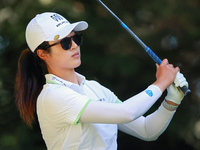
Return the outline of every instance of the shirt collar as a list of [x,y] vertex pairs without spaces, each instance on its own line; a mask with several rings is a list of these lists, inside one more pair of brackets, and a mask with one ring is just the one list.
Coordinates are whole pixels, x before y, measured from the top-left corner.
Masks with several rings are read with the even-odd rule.
[[[53,74],[47,74],[45,75],[46,81],[46,83],[50,83],[55,84],[63,85],[67,87],[70,87],[74,85],[74,83],[67,81]],[[79,84],[81,86],[85,84],[85,77],[82,75],[78,73],[76,73]]]

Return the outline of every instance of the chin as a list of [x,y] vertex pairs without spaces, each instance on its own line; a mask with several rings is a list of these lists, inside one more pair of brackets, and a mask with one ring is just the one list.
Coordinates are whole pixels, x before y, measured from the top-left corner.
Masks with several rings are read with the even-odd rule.
[[81,64],[81,62],[77,64],[74,68],[76,68],[80,66]]

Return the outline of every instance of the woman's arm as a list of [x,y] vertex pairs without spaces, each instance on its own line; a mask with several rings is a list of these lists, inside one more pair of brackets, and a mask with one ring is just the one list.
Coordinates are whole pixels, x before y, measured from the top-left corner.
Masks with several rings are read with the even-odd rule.
[[[118,126],[120,130],[126,133],[141,139],[144,140],[149,141],[156,140],[165,130],[169,124],[175,112],[175,111],[180,104],[183,99],[184,95],[182,91],[179,89],[177,87],[186,86],[188,87],[188,83],[182,74],[180,74],[176,77],[175,84],[170,85],[167,89],[168,93],[159,109],[146,117],[143,117],[143,116],[132,122],[127,124],[119,124]],[[177,85],[177,86],[176,88],[175,85]]]
[[180,68],[175,68],[170,64],[169,64],[167,59],[164,59],[160,65],[159,67],[157,64],[157,69],[156,76],[157,80],[150,86],[147,89],[140,93],[134,96],[120,104],[106,103],[101,102],[91,101],[82,113],[79,122],[90,123],[109,123],[114,124],[127,123],[132,121],[143,115],[158,99],[161,95],[164,90],[173,82],[179,69]]
[[170,111],[164,108],[163,105],[161,105],[158,110],[151,114],[146,117],[142,116],[139,118],[129,123],[125,124],[118,124],[118,126],[119,130],[133,136],[146,141],[153,141],[155,140],[165,131],[169,124],[175,112],[176,111]]
[[136,119],[141,116],[148,111],[150,107],[154,104],[161,95],[162,93],[160,89],[156,86],[152,85],[147,88],[147,89],[136,95],[130,98],[122,103],[110,103],[95,101],[91,101],[85,109],[82,114],[79,120],[79,122],[90,123],[108,123],[112,124],[127,123],[132,121]]

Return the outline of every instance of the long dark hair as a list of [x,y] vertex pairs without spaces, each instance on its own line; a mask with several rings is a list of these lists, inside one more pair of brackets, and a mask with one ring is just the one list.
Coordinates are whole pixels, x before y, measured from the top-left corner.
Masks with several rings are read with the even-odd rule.
[[[29,127],[32,127],[32,125],[35,119],[35,111],[37,98],[41,91],[43,86],[45,83],[45,76],[44,76],[47,72],[47,68],[45,63],[42,59],[41,60],[37,54],[37,50],[40,49],[48,45],[48,42],[44,42],[35,50],[34,54],[30,49],[25,49],[21,54],[18,61],[18,69],[16,77],[15,91],[16,97],[16,104],[20,113],[21,118],[22,118]],[[49,49],[45,51],[50,51]]]

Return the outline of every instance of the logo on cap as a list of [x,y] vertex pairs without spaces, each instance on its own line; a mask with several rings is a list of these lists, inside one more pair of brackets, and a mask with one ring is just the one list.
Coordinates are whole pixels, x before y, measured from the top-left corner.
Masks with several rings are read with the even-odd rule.
[[58,40],[60,36],[58,35],[57,34],[54,38],[54,40]]
[[66,23],[68,23],[70,22],[65,19],[65,18],[58,14],[54,14],[50,16],[54,21],[58,22],[58,24],[56,24],[56,27],[60,27],[62,25]]
[[54,15],[50,16],[51,18],[58,22],[63,20],[65,19],[61,16],[57,14],[52,14]]

